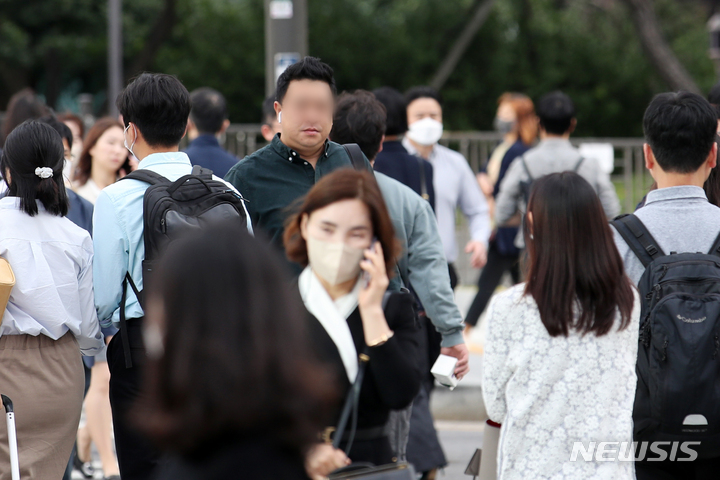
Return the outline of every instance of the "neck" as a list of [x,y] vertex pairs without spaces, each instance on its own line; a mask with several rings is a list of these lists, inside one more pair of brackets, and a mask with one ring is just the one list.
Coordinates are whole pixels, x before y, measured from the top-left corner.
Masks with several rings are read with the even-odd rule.
[[305,147],[296,144],[289,139],[284,139],[281,133],[280,139],[283,144],[295,151],[306,161],[311,164],[314,168],[325,150],[325,140],[315,147]]
[[410,142],[417,151],[419,155],[426,159],[429,159],[435,145],[422,145],[416,142],[411,139],[409,139]]
[[511,132],[504,135],[503,141],[507,144],[514,144],[517,140],[519,135],[513,132]]
[[199,130],[192,128],[194,129],[188,129],[187,134],[189,142],[190,141],[192,141],[202,134],[198,131]]
[[116,172],[114,172],[98,169],[100,168],[93,168],[91,174],[91,178],[95,183],[99,189],[103,189],[108,186],[116,182],[117,178]]
[[570,136],[570,133],[568,132],[564,134],[560,135],[556,134],[552,134],[542,131],[540,135],[541,140],[560,139],[565,140],[569,140]]
[[139,161],[141,161],[146,157],[152,154],[161,153],[170,153],[179,151],[179,145],[168,147],[152,147],[146,144],[141,144],[143,145],[136,144],[133,150],[135,154]]
[[313,273],[318,279],[333,301],[337,300],[337,299],[350,293],[353,289],[357,281],[356,278],[340,284],[332,285],[320,276],[314,273]]
[[657,184],[658,189],[682,186],[695,186],[703,188],[707,176],[702,170],[704,169],[699,169],[698,171],[688,174],[668,174],[664,172],[652,172]]
[[401,136],[399,135],[395,135],[387,136],[386,134],[384,141],[385,142],[393,141],[397,141],[400,140]]

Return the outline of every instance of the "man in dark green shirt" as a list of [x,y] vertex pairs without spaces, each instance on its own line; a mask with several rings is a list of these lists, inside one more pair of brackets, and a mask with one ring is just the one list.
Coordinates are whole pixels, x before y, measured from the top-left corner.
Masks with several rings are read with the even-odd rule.
[[[263,231],[275,245],[282,246],[283,226],[293,204],[307,193],[321,177],[339,168],[352,168],[351,160],[342,146],[327,140],[331,131],[336,91],[332,68],[314,57],[306,57],[301,61],[288,67],[278,79],[275,106],[282,133],[277,134],[269,145],[246,157],[229,171],[225,179],[236,187],[248,200],[247,207],[255,229]],[[367,168],[372,169],[366,158]]]

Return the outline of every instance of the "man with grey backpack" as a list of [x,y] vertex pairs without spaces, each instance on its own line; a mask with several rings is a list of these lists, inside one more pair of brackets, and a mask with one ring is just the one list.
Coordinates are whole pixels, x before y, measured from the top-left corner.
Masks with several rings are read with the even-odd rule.
[[699,95],[684,92],[662,94],[655,97],[646,110],[643,123],[646,140],[644,147],[645,163],[658,188],[648,193],[646,204],[634,214],[620,217],[613,222],[616,243],[629,277],[639,288],[642,301],[637,370],[638,382],[633,416],[637,480],[663,479],[703,480],[717,477],[720,466],[720,209],[709,203],[702,187],[717,162],[717,116],[711,105]]
[[[495,219],[498,226],[517,224],[513,222],[519,212],[525,212],[528,192],[532,181],[548,174],[566,171],[575,171],[591,184],[598,194],[605,212],[609,219],[620,213],[620,204],[614,187],[607,173],[602,170],[599,162],[594,158],[583,158],[579,150],[572,146],[569,139],[576,127],[575,108],[571,99],[564,93],[557,91],[544,95],[537,104],[537,112],[540,128],[540,141],[538,145],[513,161],[501,183],[496,200]],[[521,228],[515,242],[518,247],[524,248]]]

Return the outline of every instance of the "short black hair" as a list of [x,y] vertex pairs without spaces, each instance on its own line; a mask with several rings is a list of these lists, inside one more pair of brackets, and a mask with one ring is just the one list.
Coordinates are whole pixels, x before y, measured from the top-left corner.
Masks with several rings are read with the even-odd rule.
[[276,116],[274,107],[275,99],[275,93],[268,97],[263,101],[262,110],[262,116],[261,125],[271,125]]
[[169,147],[178,145],[186,130],[191,106],[189,93],[182,83],[175,76],[164,74],[142,73],[129,83],[117,98],[116,104],[126,127],[131,122],[137,125],[148,145],[155,147]]
[[685,174],[697,171],[708,157],[716,138],[718,119],[715,111],[708,101],[698,94],[681,91],[660,94],[654,97],[644,114],[643,125],[646,140],[661,168],[667,172]]
[[[48,213],[58,216],[66,216],[68,211],[68,199],[62,175],[65,160],[62,139],[55,129],[48,125],[34,120],[29,120],[16,127],[7,137],[0,161],[0,169],[5,177],[6,170],[10,172],[9,195],[20,198],[20,209],[32,217],[38,214],[37,199],[41,202]],[[52,175],[44,179],[35,172],[37,168],[51,168]]]
[[540,99],[537,106],[537,113],[540,125],[547,133],[557,135],[563,135],[569,131],[575,116],[575,108],[573,103],[569,96],[560,91],[556,91],[544,95]]
[[337,92],[333,69],[329,65],[314,57],[306,56],[300,61],[291,65],[282,73],[278,79],[275,97],[276,101],[282,103],[290,83],[295,80],[312,80],[326,82],[330,87],[334,96]]
[[388,86],[384,86],[376,89],[372,92],[378,100],[384,105],[387,114],[385,135],[392,136],[397,135],[401,135],[407,132],[408,128],[407,119],[407,104],[404,96],[397,90]]
[[53,115],[47,115],[38,119],[39,122],[46,124],[50,126],[57,131],[61,138],[68,142],[68,147],[72,149],[73,137],[72,132],[68,126]]
[[720,106],[720,82],[717,82],[711,89],[708,95],[708,102],[716,106]]
[[224,122],[228,117],[227,103],[225,97],[218,91],[208,87],[202,87],[190,93],[191,106],[190,117],[200,133],[211,134],[215,134],[221,130]]
[[421,98],[431,98],[437,101],[442,107],[443,101],[441,94],[437,90],[432,87],[428,86],[418,86],[410,89],[406,92],[405,97],[406,105],[410,105],[414,101]]
[[386,114],[385,107],[370,91],[358,90],[352,93],[345,92],[339,97],[336,105],[330,137],[332,141],[342,144],[357,143],[367,158],[373,160],[379,152],[386,126]]

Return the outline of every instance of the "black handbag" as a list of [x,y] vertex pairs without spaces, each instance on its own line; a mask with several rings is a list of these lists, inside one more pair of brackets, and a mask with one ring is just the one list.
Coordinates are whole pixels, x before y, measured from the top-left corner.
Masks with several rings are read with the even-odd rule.
[[[415,471],[409,463],[397,463],[378,466],[368,463],[358,462],[334,471],[328,476],[328,480],[416,480]],[[357,376],[346,399],[336,431],[334,432],[333,447],[338,448],[343,437],[349,420],[352,413],[352,426],[350,432],[350,437],[346,449],[346,453],[350,452],[356,431],[359,397],[360,390],[369,358],[366,351],[359,356],[359,363]]]

